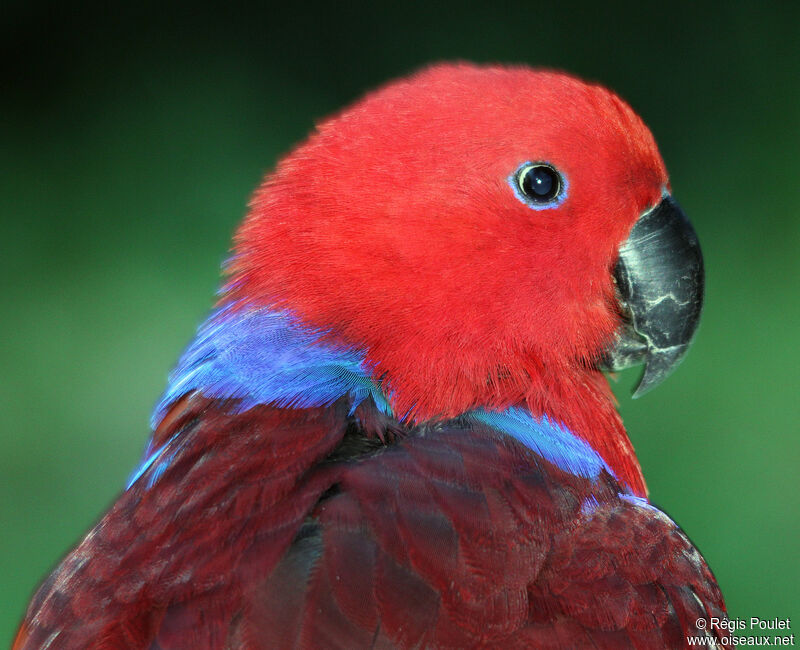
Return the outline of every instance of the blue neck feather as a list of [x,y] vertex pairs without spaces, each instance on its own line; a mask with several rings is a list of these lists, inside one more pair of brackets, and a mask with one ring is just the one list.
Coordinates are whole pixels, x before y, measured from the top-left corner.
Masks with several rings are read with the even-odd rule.
[[[308,408],[326,406],[348,394],[351,400],[351,412],[369,396],[383,413],[393,415],[389,401],[372,374],[372,367],[362,352],[323,340],[324,332],[307,328],[285,311],[241,308],[229,305],[214,312],[202,326],[170,375],[167,390],[154,411],[151,424],[156,428],[172,403],[188,392],[196,390],[207,397],[238,400],[231,406],[232,412],[243,412],[259,404],[269,404],[285,408]],[[594,449],[563,426],[545,417],[537,418],[524,409],[516,406],[499,413],[479,409],[466,414],[467,418],[498,430],[512,437],[561,469],[586,478],[596,478],[603,469],[614,474]],[[170,440],[157,450],[149,449],[143,462],[129,480],[129,487],[155,462],[156,468],[149,480],[150,486],[169,464],[180,441]]]
[[265,309],[238,309],[230,305],[215,311],[200,328],[196,337],[184,353],[170,376],[167,390],[155,410],[151,423],[154,429],[163,417],[170,404],[189,391],[197,390],[209,398],[234,398],[239,400],[233,412],[243,412],[258,404],[272,404],[279,407],[304,408],[326,406],[349,393],[353,402],[353,410],[370,395],[383,413],[391,414],[388,401],[371,375],[371,370],[363,354],[321,340],[325,332],[308,329],[295,321],[288,312]]

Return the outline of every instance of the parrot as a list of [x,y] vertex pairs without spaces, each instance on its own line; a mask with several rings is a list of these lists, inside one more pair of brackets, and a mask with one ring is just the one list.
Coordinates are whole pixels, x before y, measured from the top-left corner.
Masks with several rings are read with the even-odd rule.
[[694,634],[705,647],[730,647],[708,621],[727,617],[721,590],[706,562],[679,526],[650,500],[641,468],[610,391],[608,374],[637,365],[645,366],[634,397],[653,389],[683,360],[699,325],[704,293],[704,264],[696,232],[676,200],[653,134],[629,105],[605,86],[558,71],[521,65],[436,63],[382,86],[317,124],[310,136],[283,157],[255,191],[224,266],[218,301],[178,361],[151,418],[151,434],[140,464],[111,508],[38,588],[16,633],[13,649],[401,648],[685,648]]

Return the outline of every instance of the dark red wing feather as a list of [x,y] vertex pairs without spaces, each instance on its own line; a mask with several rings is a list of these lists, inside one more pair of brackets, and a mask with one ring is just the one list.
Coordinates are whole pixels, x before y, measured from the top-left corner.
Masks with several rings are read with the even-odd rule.
[[[365,647],[365,631],[373,632],[373,640],[405,647],[685,648],[685,635],[699,616],[724,616],[721,594],[701,557],[673,522],[648,504],[619,498],[617,483],[607,474],[597,482],[576,478],[531,455],[528,451],[493,431],[452,429],[407,439],[369,458],[346,463],[338,480],[338,492],[315,510],[316,562],[302,580],[290,572],[275,572],[261,595],[269,601],[298,583],[306,584],[302,643],[295,645],[276,628],[275,647]],[[601,502],[597,507],[581,512],[591,493]],[[319,621],[325,621],[326,637],[316,637]],[[351,627],[334,625],[337,619],[347,620]]]
[[[605,472],[596,480],[580,478],[557,468],[498,431],[457,423],[402,432],[396,422],[385,432],[394,442],[385,446],[376,439],[381,418],[362,406],[354,419],[344,402],[322,409],[286,410],[257,407],[239,415],[226,415],[222,405],[194,396],[179,403],[158,435],[164,442],[180,431],[181,446],[161,476],[147,488],[157,469],[151,466],[39,590],[14,648],[58,647],[157,648],[386,648],[393,647],[680,648],[698,616],[725,615],[721,595],[702,558],[670,519],[641,500],[621,498],[616,480]],[[358,425],[359,420],[369,422],[369,437]]]
[[287,410],[257,407],[239,415],[228,415],[214,402],[195,396],[178,404],[180,416],[167,418],[155,437],[166,441],[176,434],[177,452],[151,488],[147,485],[156,473],[156,462],[137,480],[36,593],[14,648],[41,648],[52,638],[53,648],[82,648],[99,643],[109,648],[174,647],[218,648],[228,636],[233,619],[241,616],[249,582],[266,577],[294,539],[301,524],[331,482],[308,474],[314,464],[328,455],[343,439],[347,423],[347,403],[321,409]]

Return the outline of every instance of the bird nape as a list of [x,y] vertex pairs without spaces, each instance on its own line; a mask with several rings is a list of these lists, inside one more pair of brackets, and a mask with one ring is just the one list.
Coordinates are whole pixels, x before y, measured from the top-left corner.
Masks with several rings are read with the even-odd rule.
[[266,177],[238,231],[219,304],[183,354],[153,415],[151,437],[142,462],[111,509],[37,590],[13,646],[31,648],[682,648],[695,636],[712,648],[725,644],[694,621],[725,616],[722,594],[703,558],[673,521],[649,503],[642,473],[602,371],[645,363],[640,393],[655,386],[682,360],[697,327],[703,300],[703,261],[693,229],[673,198],[664,165],[650,131],[630,107],[610,91],[562,73],[514,67],[445,64],[432,67],[381,88],[325,122]]

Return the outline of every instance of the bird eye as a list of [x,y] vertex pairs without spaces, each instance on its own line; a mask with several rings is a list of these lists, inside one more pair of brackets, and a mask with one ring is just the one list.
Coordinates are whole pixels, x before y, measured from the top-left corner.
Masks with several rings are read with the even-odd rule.
[[563,198],[564,182],[557,170],[550,165],[542,163],[524,163],[513,177],[512,184],[519,198],[534,208],[551,207]]

